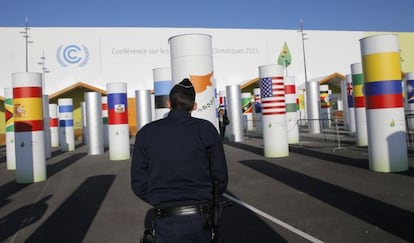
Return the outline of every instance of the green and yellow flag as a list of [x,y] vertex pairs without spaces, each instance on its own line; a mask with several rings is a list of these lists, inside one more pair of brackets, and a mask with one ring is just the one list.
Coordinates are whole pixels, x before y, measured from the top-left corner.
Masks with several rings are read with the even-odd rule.
[[278,60],[278,64],[284,66],[284,67],[288,67],[291,63],[291,55],[288,47],[286,42],[285,42],[282,50],[279,56]]

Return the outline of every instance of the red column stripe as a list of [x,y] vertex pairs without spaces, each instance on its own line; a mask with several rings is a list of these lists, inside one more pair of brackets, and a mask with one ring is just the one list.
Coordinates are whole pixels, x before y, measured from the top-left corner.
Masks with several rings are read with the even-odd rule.
[[283,103],[284,105],[285,101],[284,99],[277,99],[279,100],[274,101],[276,100],[265,100],[261,102],[262,104],[263,105],[271,103]]
[[366,108],[369,109],[374,109],[393,108],[399,108],[403,107],[403,99],[401,94],[385,94],[383,95],[374,95],[366,96]]
[[285,85],[285,93],[288,94],[295,94],[296,92],[296,90],[295,85]]
[[23,98],[38,97],[42,97],[42,88],[40,87],[15,87],[17,88],[13,88],[13,97],[14,99],[19,98]]
[[279,108],[283,109],[287,107],[284,105],[274,105],[272,106],[265,106],[265,109],[272,109]]
[[102,110],[108,110],[108,104],[107,103],[103,103],[101,107]]
[[49,123],[50,123],[50,127],[58,127],[58,119],[56,118],[50,118]]
[[43,121],[41,120],[34,120],[30,121],[24,121],[14,122],[15,132],[25,132],[40,131],[44,130],[43,127]]
[[262,115],[277,115],[286,114],[286,112],[285,111],[281,111],[279,112],[263,112]]
[[363,96],[355,97],[354,95],[354,107],[357,108],[364,108],[365,106],[365,97]]
[[112,125],[121,124],[128,124],[128,114],[126,111],[122,113],[116,113],[114,109],[110,109],[109,111],[108,109],[108,124]]

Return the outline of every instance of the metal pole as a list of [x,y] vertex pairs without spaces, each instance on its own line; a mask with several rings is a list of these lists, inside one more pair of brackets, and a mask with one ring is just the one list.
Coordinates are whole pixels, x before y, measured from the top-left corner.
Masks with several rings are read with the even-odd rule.
[[305,49],[304,40],[306,39],[305,37],[306,33],[304,33],[303,24],[303,20],[301,17],[300,22],[300,29],[302,41],[303,58],[304,64],[304,72],[305,78],[305,82],[306,84],[308,80],[307,77],[306,60]]
[[28,17],[26,17],[25,22],[25,36],[24,34],[25,40],[26,38],[25,44],[26,52],[25,50],[26,56],[26,72],[28,72],[28,36],[29,38],[28,33]]

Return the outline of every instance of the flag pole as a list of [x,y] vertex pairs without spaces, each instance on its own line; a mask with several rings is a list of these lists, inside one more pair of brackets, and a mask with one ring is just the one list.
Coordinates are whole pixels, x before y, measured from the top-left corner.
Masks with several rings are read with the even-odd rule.
[[284,62],[285,68],[286,76],[288,76],[288,72],[287,65],[288,67],[286,60],[287,62],[286,57],[284,57]]

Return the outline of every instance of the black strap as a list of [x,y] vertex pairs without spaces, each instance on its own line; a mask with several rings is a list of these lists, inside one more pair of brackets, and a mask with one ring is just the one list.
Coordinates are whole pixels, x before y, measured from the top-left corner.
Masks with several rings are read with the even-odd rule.
[[207,215],[209,212],[209,204],[204,204],[190,205],[173,207],[161,208],[157,208],[159,207],[154,208],[154,213],[156,217],[160,218],[162,217],[175,216],[196,215],[194,214]]

